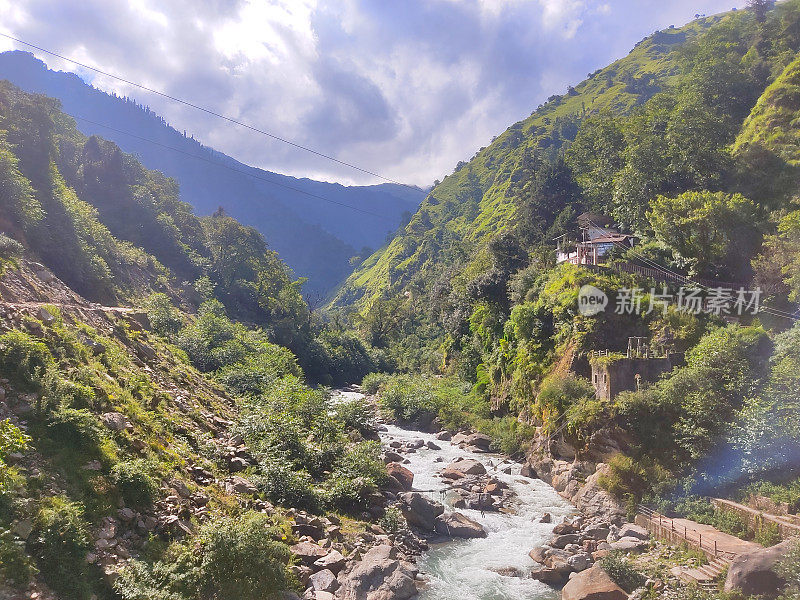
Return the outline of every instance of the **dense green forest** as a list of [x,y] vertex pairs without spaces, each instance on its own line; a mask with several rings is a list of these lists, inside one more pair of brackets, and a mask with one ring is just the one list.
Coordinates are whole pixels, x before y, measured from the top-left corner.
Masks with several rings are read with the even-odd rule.
[[[506,451],[523,451],[536,435],[561,429],[575,449],[585,449],[595,433],[617,429],[631,436],[627,451],[613,460],[606,487],[629,501],[667,497],[700,480],[717,487],[757,485],[777,478],[789,486],[798,466],[800,363],[796,342],[800,239],[796,149],[798,99],[796,54],[800,48],[800,2],[789,0],[762,14],[747,10],[700,18],[681,28],[671,28],[646,37],[628,55],[539,107],[528,119],[515,124],[435,187],[408,226],[350,277],[330,309],[347,314],[369,343],[385,350],[401,371],[445,374],[438,381],[412,375],[375,381],[398,414],[412,418],[424,411],[438,413],[445,422],[467,422],[492,434]],[[639,240],[636,249],[615,248],[609,260],[692,278],[762,288],[765,311],[733,320],[719,314],[652,309],[652,287],[661,292],[664,283],[612,269],[598,271],[555,262],[555,237],[576,234],[576,218],[586,211],[607,216]],[[624,352],[631,336],[644,336],[652,347],[687,353],[685,364],[651,386],[604,401],[596,399],[590,382],[569,366],[597,351]],[[588,317],[577,312],[578,289],[587,283],[607,292],[613,309],[620,289],[643,289],[643,314],[620,314],[613,310]]]
[[[40,580],[63,598],[144,600],[262,599],[288,589],[304,590],[291,546],[312,530],[348,545],[397,528],[401,517],[380,492],[391,482],[376,437],[372,403],[332,404],[328,387],[359,382],[388,418],[421,427],[487,432],[493,448],[529,461],[550,458],[552,437],[573,449],[576,462],[593,452],[599,438],[618,443],[599,484],[630,509],[640,502],[733,529],[701,496],[714,494],[737,499],[753,492],[800,507],[800,209],[798,179],[800,0],[789,0],[768,11],[734,11],[652,34],[628,55],[539,107],[435,186],[411,221],[355,272],[323,315],[311,309],[302,296],[302,285],[258,232],[221,211],[200,218],[180,198],[176,182],[143,166],[108,140],[82,135],[56,101],[0,83],[0,270],[4,294],[54,295],[53,305],[39,306],[4,297],[0,341],[0,584],[20,589]],[[608,398],[598,397],[589,377],[591,367],[608,367],[623,357],[631,337],[644,338],[651,350],[680,353],[682,360],[660,377]],[[612,249],[605,269],[556,262],[556,238],[576,235],[579,215],[607,216],[638,242]],[[683,279],[762,289],[761,311],[685,311],[663,301]],[[579,311],[579,291],[586,285],[606,293],[610,308],[592,314]],[[637,288],[641,310],[615,310]],[[94,541],[114,539],[123,549],[115,556]],[[67,286],[95,304],[70,305],[77,301]],[[699,298],[713,301],[713,291],[705,288]],[[767,544],[773,532],[755,532]]]

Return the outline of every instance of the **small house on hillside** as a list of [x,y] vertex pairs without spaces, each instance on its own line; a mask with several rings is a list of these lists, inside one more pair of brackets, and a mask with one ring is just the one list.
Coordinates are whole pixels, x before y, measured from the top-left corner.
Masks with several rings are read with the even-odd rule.
[[579,241],[570,240],[567,234],[557,239],[557,263],[567,262],[578,265],[598,265],[603,264],[609,252],[616,247],[621,248],[633,248],[636,239],[633,235],[621,233],[614,225],[613,220],[603,215],[592,213],[584,213],[578,217]]

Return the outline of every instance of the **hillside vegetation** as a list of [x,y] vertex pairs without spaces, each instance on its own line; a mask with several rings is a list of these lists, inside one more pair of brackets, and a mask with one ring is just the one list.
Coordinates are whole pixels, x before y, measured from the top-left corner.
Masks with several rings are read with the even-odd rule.
[[[625,57],[538,108],[528,119],[514,125],[436,186],[407,226],[348,279],[331,308],[346,313],[368,342],[385,350],[402,371],[425,371],[444,378],[406,380],[407,375],[374,380],[396,415],[436,414],[444,423],[478,428],[493,436],[499,448],[569,461],[580,460],[580,481],[594,474],[599,463],[610,463],[601,481],[619,500],[667,502],[691,492],[746,496],[747,485],[790,485],[800,470],[797,449],[800,367],[795,347],[800,243],[793,129],[798,108],[793,103],[800,35],[800,2],[789,0],[760,15],[748,10],[699,19],[684,27],[654,33]],[[738,287],[762,286],[764,310],[756,314],[678,310],[678,286],[621,270],[555,265],[555,237],[578,235],[576,217],[587,211],[611,217],[624,231],[638,236],[636,249],[614,248],[607,264]],[[599,399],[588,379],[593,352],[602,351],[610,364],[623,355],[631,336],[646,338],[650,350],[682,353],[686,360],[667,375],[609,399]],[[578,290],[588,284],[606,292],[610,302],[605,312],[589,316],[578,312]],[[625,290],[641,290],[640,311],[624,308]],[[551,446],[543,436],[558,433]],[[698,290],[702,299],[714,292]]]

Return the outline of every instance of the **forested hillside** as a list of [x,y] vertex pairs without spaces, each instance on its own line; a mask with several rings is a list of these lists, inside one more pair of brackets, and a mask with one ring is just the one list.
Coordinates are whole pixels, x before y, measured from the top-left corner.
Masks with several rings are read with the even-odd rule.
[[[433,189],[408,226],[350,277],[331,308],[347,313],[369,343],[385,349],[401,370],[434,372],[444,379],[398,376],[375,383],[397,415],[412,420],[432,411],[447,423],[472,425],[490,434],[505,451],[536,451],[530,460],[586,460],[575,470],[580,481],[594,474],[619,500],[661,502],[701,490],[743,497],[755,486],[786,498],[800,469],[797,450],[800,373],[796,344],[800,236],[796,163],[797,53],[800,48],[800,1],[700,18],[684,27],[657,32],[638,43],[631,53],[538,108],[529,118],[509,128]],[[603,397],[589,379],[592,373],[625,358],[630,338],[645,340],[650,353],[677,353],[685,359],[663,376],[637,382],[637,388]],[[577,216],[607,218],[636,240],[634,249],[616,242],[603,267],[556,264],[555,238],[581,240]],[[729,309],[688,311],[680,308],[680,281],[713,305],[713,288],[761,289],[760,312],[736,314]],[[587,284],[605,292],[609,307],[595,315],[578,312],[578,291]],[[626,306],[631,290],[641,296]],[[602,477],[594,470],[609,460]]]
[[[241,222],[258,229],[299,277],[307,277],[306,292],[312,296],[326,296],[351,272],[350,258],[357,255],[362,257],[384,243],[387,234],[399,225],[404,213],[415,210],[424,196],[420,190],[399,185],[347,186],[285,176],[248,166],[177,131],[151,110],[134,101],[107,94],[88,85],[76,75],[49,70],[43,62],[24,52],[0,53],[0,79],[7,79],[25,91],[44,94],[61,100],[64,112],[83,118],[76,121],[78,129],[88,135],[94,134],[113,141],[124,150],[135,155],[146,166],[175,178],[180,186],[181,200],[191,204],[199,215],[210,215],[221,206]],[[332,202],[327,202],[308,194],[320,196]]]
[[[177,182],[143,166],[110,141],[82,135],[54,98],[28,94],[3,81],[0,91],[0,596],[77,599],[131,599],[267,598],[283,590],[304,589],[312,570],[291,564],[305,547],[288,548],[309,534],[327,535],[341,561],[370,521],[384,515],[384,496],[375,493],[388,479],[374,436],[372,409],[360,402],[334,407],[324,386],[358,381],[370,371],[388,369],[381,352],[368,349],[356,336],[318,320],[302,297],[299,283],[258,231],[221,212],[199,218],[180,197]],[[312,516],[328,512],[332,520]]]
[[1,172],[3,187],[0,221],[10,253],[19,242],[74,290],[89,299],[106,304],[141,302],[158,292],[185,310],[194,311],[203,301],[220,301],[231,318],[264,327],[271,339],[293,350],[310,376],[318,381],[342,380],[342,374],[329,361],[339,341],[327,333],[323,343],[315,338],[323,330],[301,295],[301,284],[256,229],[244,226],[221,210],[208,217],[197,217],[189,204],[181,201],[178,183],[157,171],[150,171],[114,144],[96,136],[86,137],[77,130],[74,120],[61,111],[57,100],[22,92],[6,82],[0,84],[0,113],[2,117]]

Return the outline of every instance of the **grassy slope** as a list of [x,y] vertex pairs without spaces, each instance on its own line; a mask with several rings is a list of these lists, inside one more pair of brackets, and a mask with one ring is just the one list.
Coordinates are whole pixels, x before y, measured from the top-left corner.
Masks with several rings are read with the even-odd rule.
[[787,66],[781,75],[766,89],[746,121],[734,146],[734,152],[744,151],[759,145],[775,154],[792,166],[800,166],[800,120],[797,115],[800,108],[800,55]]
[[[473,157],[469,162],[435,187],[403,232],[368,259],[348,279],[332,303],[334,307],[353,305],[363,308],[387,291],[405,287],[420,275],[423,282],[431,282],[430,272],[448,268],[445,261],[459,255],[468,257],[450,272],[455,284],[467,281],[487,260],[481,250],[490,237],[509,225],[515,215],[516,203],[505,193],[526,149],[558,146],[561,142],[558,129],[568,121],[605,110],[623,114],[644,101],[657,90],[676,82],[679,72],[674,50],[699,33],[724,19],[723,14],[694,21],[679,29],[670,29],[653,34],[635,46],[629,55],[596,72],[565,95],[552,98],[524,120],[513,125]],[[637,86],[632,82],[652,77],[652,86]]]

